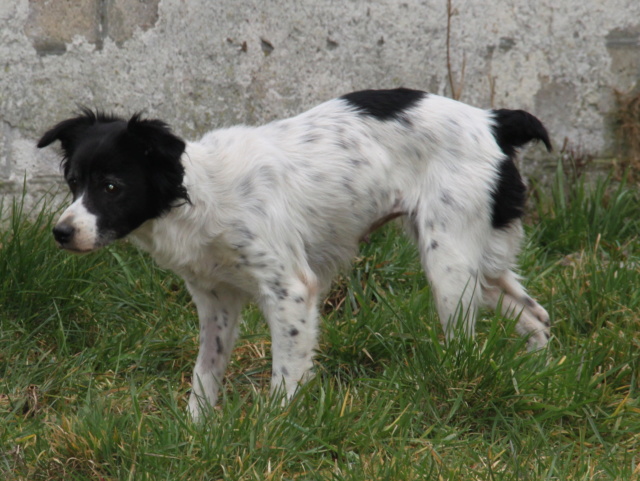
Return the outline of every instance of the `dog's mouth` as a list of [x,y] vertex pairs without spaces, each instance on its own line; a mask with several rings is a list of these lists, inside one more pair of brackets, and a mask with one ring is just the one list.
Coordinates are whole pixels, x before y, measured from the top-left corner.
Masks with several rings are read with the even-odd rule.
[[57,246],[60,248],[76,254],[84,254],[95,250],[99,247],[96,242],[92,241],[84,236],[81,230],[79,231],[76,227],[69,223],[65,222],[61,222],[53,228],[53,235]]
[[68,237],[59,237],[54,228],[54,236],[56,245],[59,249],[67,251],[74,254],[87,254],[99,250],[114,241],[117,238],[111,233],[100,235],[93,237],[84,237],[80,231],[77,235],[72,235]]
[[97,249],[93,248],[83,249],[79,248],[69,245],[62,244],[58,242],[56,242],[57,245],[59,249],[65,250],[71,253],[80,255],[82,254],[86,254],[92,252]]

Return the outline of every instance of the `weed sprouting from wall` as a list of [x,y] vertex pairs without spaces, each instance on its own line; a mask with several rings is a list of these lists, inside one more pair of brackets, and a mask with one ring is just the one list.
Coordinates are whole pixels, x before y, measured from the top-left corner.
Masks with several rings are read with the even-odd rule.
[[618,91],[614,91],[616,106],[612,116],[617,152],[618,150],[619,162],[616,168],[620,171],[628,170],[629,180],[633,181],[640,178],[640,89],[636,89],[629,93],[625,93]]
[[572,145],[566,136],[560,151],[560,159],[559,159],[562,170],[566,179],[573,183],[578,181],[583,178],[585,174],[594,168],[594,155],[580,147]]
[[451,97],[455,100],[460,100],[464,86],[464,82],[466,62],[466,57],[464,51],[463,54],[462,63],[461,67],[460,78],[456,86],[456,81],[454,80],[454,76],[451,58],[451,22],[453,17],[459,14],[457,9],[453,7],[452,0],[447,0],[447,16],[446,39],[446,54],[447,64],[448,80],[451,93]]

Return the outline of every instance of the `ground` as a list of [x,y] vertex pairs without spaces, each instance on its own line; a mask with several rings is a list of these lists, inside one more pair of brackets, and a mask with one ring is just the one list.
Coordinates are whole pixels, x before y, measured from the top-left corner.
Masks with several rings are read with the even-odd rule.
[[363,249],[354,269],[339,278],[326,302],[315,378],[285,407],[268,394],[270,362],[268,331],[255,307],[245,311],[246,321],[226,379],[220,404],[211,410],[205,423],[193,425],[186,414],[190,376],[197,350],[197,319],[182,282],[125,242],[87,256],[73,256],[56,249],[49,233],[54,212],[42,205],[32,213],[21,212],[20,204],[4,205],[0,241],[0,478],[8,480],[224,479],[385,480],[447,479],[458,480],[629,480],[640,479],[640,213],[638,189],[607,178],[587,187],[579,180],[567,185],[560,170],[550,194],[535,188],[527,221],[527,241],[520,261],[527,286],[552,314],[553,337],[548,351],[528,354],[524,342],[513,335],[513,323],[484,312],[477,340],[445,346],[431,297],[413,248],[392,224],[377,232]]

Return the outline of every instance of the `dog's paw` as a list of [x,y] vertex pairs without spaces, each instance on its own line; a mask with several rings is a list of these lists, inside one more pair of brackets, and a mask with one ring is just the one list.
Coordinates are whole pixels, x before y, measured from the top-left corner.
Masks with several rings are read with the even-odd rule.
[[528,351],[532,352],[541,350],[547,347],[551,336],[550,332],[550,328],[548,326],[544,326],[544,328],[539,329],[535,331],[529,336],[528,341]]

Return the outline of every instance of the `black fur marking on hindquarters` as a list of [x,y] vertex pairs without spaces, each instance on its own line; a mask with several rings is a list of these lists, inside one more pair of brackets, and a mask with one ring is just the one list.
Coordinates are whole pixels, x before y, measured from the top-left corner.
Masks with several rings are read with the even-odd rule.
[[519,218],[523,215],[526,198],[526,187],[512,159],[508,157],[501,162],[497,184],[492,194],[492,226],[497,229],[506,227],[515,219]]
[[544,143],[548,151],[551,151],[551,144],[546,130],[542,123],[534,116],[522,110],[512,110],[502,109],[493,111],[494,117],[493,136],[506,157],[500,164],[497,183],[492,193],[492,227],[497,228],[503,228],[509,225],[514,219],[519,218],[523,215],[526,198],[526,187],[514,162],[514,158],[518,148],[533,140],[539,140]]

